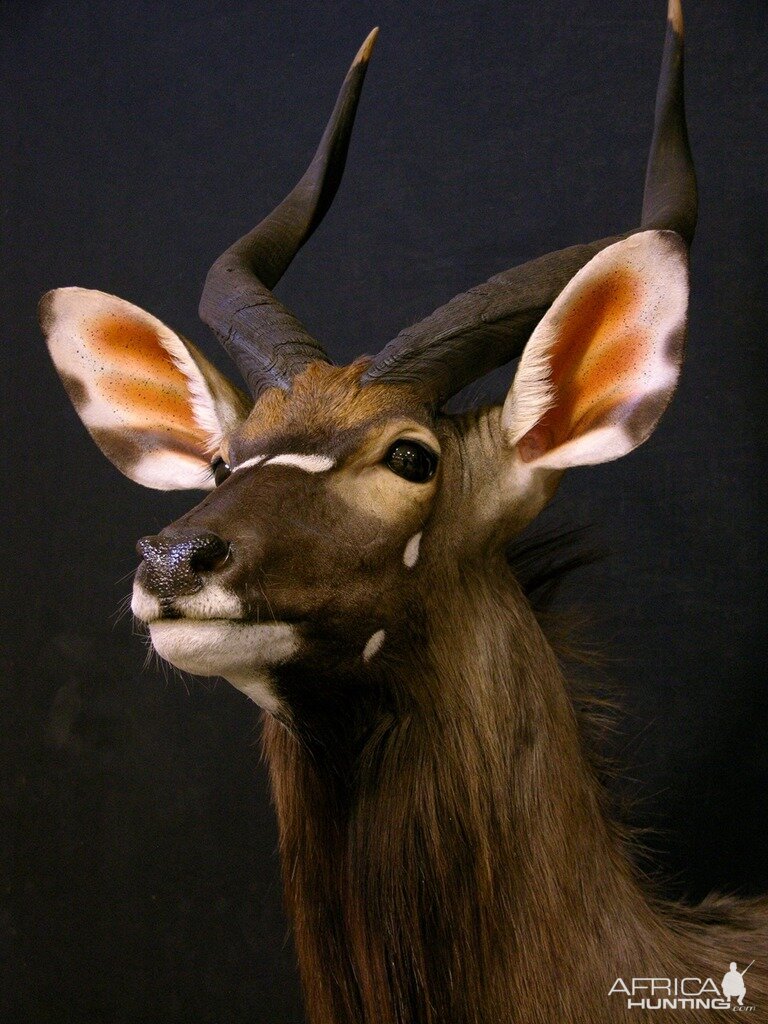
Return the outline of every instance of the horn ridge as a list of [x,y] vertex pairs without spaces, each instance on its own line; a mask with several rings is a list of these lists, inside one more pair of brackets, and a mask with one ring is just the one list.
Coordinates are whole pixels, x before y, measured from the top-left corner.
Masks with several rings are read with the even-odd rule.
[[416,324],[404,329],[376,355],[360,379],[362,384],[377,382],[408,383],[416,386],[427,401],[437,407],[468,384],[493,369],[518,357],[542,316],[574,274],[600,250],[634,232],[651,228],[675,230],[690,244],[696,223],[697,198],[695,177],[686,128],[683,83],[683,34],[681,0],[669,0],[667,30],[658,87],[653,138],[650,149],[640,227],[616,236],[556,251],[505,271],[453,299]]
[[[618,235],[546,254],[498,274],[467,292],[459,294],[422,321],[402,331],[380,353],[361,378],[362,383],[377,381],[412,385],[424,392],[426,383],[434,405],[438,405],[469,383],[519,355],[534,325],[542,318],[554,299],[581,267],[603,248],[626,236]],[[524,338],[512,349],[509,339]]]
[[330,118],[308,169],[284,200],[254,228],[221,254],[208,271],[198,311],[241,371],[255,399],[267,387],[289,388],[292,378],[313,361],[329,362],[328,356],[299,320],[272,295],[271,291],[328,211],[342,178],[356,111],[371,53],[378,31],[374,28],[360,48],[344,80]]
[[674,230],[691,245],[696,226],[698,202],[696,177],[687,130],[684,96],[684,30],[681,0],[669,0],[667,29],[657,92],[653,134],[647,168],[641,219],[642,227]]

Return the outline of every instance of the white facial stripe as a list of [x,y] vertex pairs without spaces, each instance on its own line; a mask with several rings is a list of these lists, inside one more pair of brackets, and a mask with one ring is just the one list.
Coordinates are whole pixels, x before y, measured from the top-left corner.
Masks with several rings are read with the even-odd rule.
[[310,473],[318,473],[328,471],[334,467],[336,461],[328,456],[319,454],[300,454],[290,453],[277,455],[267,459],[265,465],[285,465],[294,467]]
[[261,464],[268,465],[287,465],[311,473],[318,473],[328,471],[334,467],[335,461],[328,456],[319,454],[286,453],[268,457],[264,455],[258,455],[247,460],[232,469],[234,472]]
[[363,661],[368,662],[379,651],[383,644],[385,639],[385,631],[382,628],[373,634],[369,639],[366,644],[363,651]]
[[200,676],[222,676],[266,709],[274,713],[279,703],[269,684],[268,668],[285,662],[297,652],[301,639],[296,627],[287,623],[243,623],[215,620],[170,619],[151,622],[149,628],[152,644],[159,655],[180,669]]
[[258,465],[267,457],[264,455],[257,455],[245,461],[231,470],[233,473],[244,469]]
[[403,561],[405,566],[410,569],[414,567],[418,561],[419,555],[422,532],[419,532],[409,539],[405,547],[403,555]]

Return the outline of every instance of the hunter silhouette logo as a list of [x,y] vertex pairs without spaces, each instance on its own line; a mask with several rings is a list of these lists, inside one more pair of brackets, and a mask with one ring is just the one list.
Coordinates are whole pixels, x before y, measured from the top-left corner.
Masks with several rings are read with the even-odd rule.
[[617,978],[609,992],[609,996],[618,995],[626,997],[628,1009],[655,1010],[682,1010],[701,1009],[728,1010],[748,1012],[754,1010],[754,1006],[745,1004],[746,988],[744,976],[753,964],[754,960],[739,972],[737,962],[731,962],[720,986],[712,978],[686,977],[679,978],[647,977],[637,977],[629,979]]
[[746,993],[746,988],[744,980],[744,976],[754,962],[754,960],[742,971],[738,971],[736,962],[731,962],[729,970],[724,976],[722,982],[722,990],[723,996],[730,1002],[732,998],[736,999],[739,1006],[743,1006]]

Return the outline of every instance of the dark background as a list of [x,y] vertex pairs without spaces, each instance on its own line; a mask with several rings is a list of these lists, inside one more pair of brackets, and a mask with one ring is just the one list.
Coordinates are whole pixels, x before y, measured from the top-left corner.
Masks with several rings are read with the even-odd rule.
[[[281,910],[275,828],[258,747],[258,710],[227,684],[184,680],[142,664],[146,652],[117,608],[129,590],[135,538],[159,529],[189,505],[191,496],[145,491],[126,480],[100,455],[76,417],[47,357],[34,317],[43,290],[69,284],[100,288],[136,302],[200,343],[223,365],[195,314],[202,282],[211,260],[283,196],[311,155],[348,62],[372,25],[381,25],[344,184],[332,212],[278,290],[340,360],[371,350],[463,288],[540,252],[636,225],[664,25],[664,0],[494,0],[490,2],[125,2],[5,3],[1,16],[2,214],[3,561],[2,802],[2,968],[0,1000],[5,1020],[45,1022],[295,1022],[303,1019],[291,951]],[[751,893],[768,888],[768,689],[765,677],[766,160],[768,73],[765,0],[699,0],[687,4],[688,111],[701,189],[701,217],[695,249],[689,355],[677,398],[652,441],[622,462],[571,473],[557,501],[566,518],[594,523],[612,555],[572,584],[569,595],[597,613],[593,634],[606,650],[623,705],[615,741],[625,770],[617,790],[634,801],[631,821],[645,826],[669,895],[695,898],[714,888]]]

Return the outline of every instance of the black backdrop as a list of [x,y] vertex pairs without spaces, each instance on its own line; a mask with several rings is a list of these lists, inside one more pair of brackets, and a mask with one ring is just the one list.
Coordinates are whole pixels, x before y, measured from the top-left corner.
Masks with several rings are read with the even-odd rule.
[[[664,0],[490,0],[479,2],[136,2],[17,3],[2,5],[3,317],[3,628],[7,633],[2,689],[2,929],[9,942],[0,989],[7,1020],[67,1022],[284,1022],[301,1020],[300,999],[280,901],[275,829],[257,743],[257,710],[226,684],[184,682],[143,665],[142,643],[115,611],[130,587],[134,541],[182,512],[190,497],[145,491],[125,480],[99,454],[72,411],[45,353],[33,312],[41,291],[72,283],[114,292],[142,305],[214,352],[195,314],[203,277],[212,258],[278,200],[308,161],[349,59],[374,23],[382,28],[360,110],[347,176],[333,210],[279,290],[339,360],[375,347],[461,289],[542,251],[636,224],[663,32]],[[696,0],[687,12],[689,124],[701,184],[701,218],[695,250],[689,355],[680,390],[659,431],[645,447],[619,463],[572,473],[557,499],[566,516],[594,523],[612,555],[570,586],[573,595],[597,612],[593,634],[606,648],[623,701],[617,740],[634,822],[645,825],[669,894],[697,898],[713,888],[749,892],[768,888],[768,690],[765,677],[765,489],[767,12],[764,0]]]

